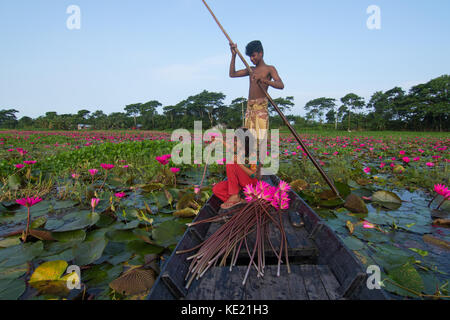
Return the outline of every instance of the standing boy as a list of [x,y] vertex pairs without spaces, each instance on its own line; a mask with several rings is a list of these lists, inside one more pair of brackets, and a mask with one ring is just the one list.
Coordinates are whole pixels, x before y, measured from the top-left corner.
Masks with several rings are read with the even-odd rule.
[[[265,64],[263,57],[264,53],[262,45],[260,41],[256,40],[249,43],[246,47],[246,55],[250,57],[251,62],[256,66],[252,68],[252,74],[250,78],[249,94],[245,119],[245,127],[251,130],[255,130],[258,143],[266,138],[269,125],[268,100],[265,94],[270,86],[279,89],[283,89],[284,85],[275,67]],[[230,43],[232,55],[230,66],[229,74],[231,78],[249,76],[249,71],[246,69],[235,71],[236,49],[236,44]],[[260,166],[258,166],[258,178],[260,178]]]

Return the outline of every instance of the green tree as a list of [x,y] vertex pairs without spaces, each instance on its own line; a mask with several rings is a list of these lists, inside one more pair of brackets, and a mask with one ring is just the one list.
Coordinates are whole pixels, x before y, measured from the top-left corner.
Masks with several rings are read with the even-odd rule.
[[[280,97],[273,100],[276,103],[280,110],[283,114],[290,111],[293,106],[295,105],[293,101],[294,101],[294,97],[293,96],[289,96],[285,98]],[[278,114],[275,109],[276,108],[269,108],[269,115],[278,115]]]
[[229,128],[236,128],[244,126],[245,110],[247,103],[247,99],[242,97],[233,100],[229,106],[222,105],[218,107],[216,113],[218,122],[224,124]]
[[15,114],[19,112],[18,110],[12,109],[2,109],[4,110],[0,110],[0,127],[13,128],[17,125],[17,119]]
[[142,103],[134,103],[136,104],[131,104],[126,106],[124,109],[126,111],[126,115],[128,116],[132,116],[134,119],[134,125],[136,128],[137,124],[137,116],[140,115]]
[[157,114],[157,108],[163,105],[159,101],[153,100],[148,102],[144,103],[140,106],[140,113],[144,120],[144,124],[148,127],[149,127],[147,123],[151,121],[151,128],[154,129],[155,127],[155,117]]
[[314,120],[317,116],[319,123],[322,124],[323,118],[323,116],[326,110],[334,110],[335,106],[335,99],[322,97],[321,98],[315,99],[308,102],[306,104],[304,108],[308,111],[307,116],[307,118],[312,119]]
[[353,93],[349,93],[351,94],[348,94],[342,98],[341,99],[341,103],[344,105],[348,112],[348,131],[350,131],[350,125],[351,113],[352,109],[354,111],[358,109],[362,109],[364,107],[365,103],[364,104],[364,99]]

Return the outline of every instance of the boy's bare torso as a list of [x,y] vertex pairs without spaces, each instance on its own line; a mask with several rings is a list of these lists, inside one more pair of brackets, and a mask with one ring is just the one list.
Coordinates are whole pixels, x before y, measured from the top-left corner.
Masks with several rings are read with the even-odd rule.
[[249,95],[248,100],[252,100],[264,98],[266,97],[265,93],[268,89],[268,85],[263,83],[262,82],[260,87],[255,79],[267,79],[269,82],[272,78],[271,73],[271,66],[265,65],[263,66],[251,67],[253,71],[253,76],[255,77],[250,77]]

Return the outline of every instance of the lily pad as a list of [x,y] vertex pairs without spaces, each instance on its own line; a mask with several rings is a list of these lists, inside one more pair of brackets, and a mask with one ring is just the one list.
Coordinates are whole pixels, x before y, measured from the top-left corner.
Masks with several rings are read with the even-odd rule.
[[32,229],[36,229],[41,227],[47,222],[47,218],[45,216],[41,216],[43,217],[40,217],[31,222],[30,227]]
[[29,267],[27,263],[21,265],[7,268],[0,268],[0,280],[9,280],[16,279],[22,276],[27,272]]
[[18,190],[22,183],[22,179],[17,175],[10,175],[8,179],[8,185],[11,190],[16,191]]
[[[388,272],[388,276],[396,283],[400,285],[416,292],[420,294],[424,289],[424,284],[422,279],[420,275],[417,271],[411,264],[408,263],[404,265],[391,270]],[[403,289],[398,286],[396,292],[398,292],[402,295],[406,295],[414,297],[418,296],[408,291]],[[401,289],[400,293],[398,289]]]
[[139,239],[136,235],[132,230],[114,230],[106,233],[106,237],[110,240],[116,242],[127,242],[137,240]]
[[165,221],[158,226],[152,230],[152,237],[158,245],[165,247],[178,243],[178,242],[187,228],[183,225],[175,221]]
[[82,270],[81,278],[82,278],[84,283],[85,283],[91,288],[97,288],[105,286],[109,286],[107,285],[116,278],[122,273],[123,267],[121,264],[115,265],[108,263],[103,263],[94,266],[86,270]]
[[372,201],[379,204],[387,209],[396,210],[402,205],[402,201],[395,193],[388,191],[381,190],[376,192],[372,195]]
[[130,295],[137,294],[149,290],[153,285],[155,281],[156,276],[154,271],[150,269],[132,268],[126,272],[118,278],[110,283],[110,287],[114,290],[121,294]]
[[351,192],[351,191],[350,187],[346,184],[341,182],[335,182],[334,184],[336,188],[340,194],[341,197],[345,199]]
[[34,243],[27,243],[2,249],[0,251],[0,267],[10,267],[14,266],[21,265],[29,261],[31,261],[42,253],[43,249],[43,245],[42,240]]
[[82,266],[87,265],[92,263],[96,260],[100,258],[106,246],[107,242],[104,238],[101,238],[90,241],[87,241],[80,243],[75,244],[73,248],[73,252],[75,259],[75,264]]
[[164,184],[160,183],[150,183],[152,184],[148,184],[140,187],[145,192],[150,192],[162,189],[164,186]]
[[94,212],[86,211],[82,211],[84,212],[80,212],[79,217],[74,221],[70,223],[64,225],[52,231],[59,232],[68,231],[72,231],[86,228],[93,225],[98,221],[100,217],[98,213]]
[[36,269],[30,278],[29,284],[40,292],[43,293],[55,295],[67,295],[69,291],[67,284],[68,279],[76,275],[75,273],[71,274],[63,275],[68,267],[68,262],[61,260],[57,260],[55,261],[51,261],[45,262],[38,267]]
[[52,232],[52,237],[56,240],[62,242],[82,241],[84,241],[86,237],[86,234],[84,230],[73,230],[75,231],[57,232]]
[[185,218],[194,217],[198,214],[198,210],[195,210],[191,208],[184,208],[186,209],[179,210],[173,213],[174,216],[179,217]]
[[12,279],[14,280],[8,279],[10,280],[0,280],[0,300],[16,300],[22,295],[26,288],[25,282],[24,280],[16,279]]
[[10,247],[15,245],[19,245],[21,242],[20,243],[20,238],[16,236],[12,237],[11,237],[1,240],[0,241],[0,248],[5,248]]
[[297,193],[308,188],[309,186],[309,185],[305,180],[301,179],[296,179],[298,180],[293,181],[290,183],[289,184],[293,191],[297,192]]
[[354,213],[360,213],[367,214],[368,212],[367,206],[366,206],[364,202],[361,198],[354,194],[349,194],[351,195],[348,195],[345,202],[344,207]]
[[347,247],[351,250],[360,250],[364,248],[365,246],[365,244],[363,242],[352,236],[347,236],[347,237],[343,239],[344,242]]
[[135,240],[137,241],[132,241],[127,244],[127,249],[134,253],[139,254],[137,255],[144,256],[150,254],[156,254],[161,253],[164,249],[165,248],[157,245],[153,245],[145,242],[141,240]]

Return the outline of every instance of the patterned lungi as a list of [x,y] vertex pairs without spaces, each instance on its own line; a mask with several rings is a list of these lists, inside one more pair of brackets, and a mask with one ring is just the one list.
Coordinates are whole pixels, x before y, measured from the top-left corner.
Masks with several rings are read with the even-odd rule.
[[247,104],[247,108],[245,116],[245,128],[255,131],[258,142],[266,137],[267,137],[267,132],[269,128],[268,102],[267,98],[257,99],[249,100]]

